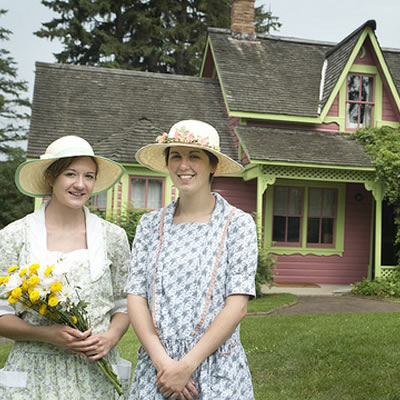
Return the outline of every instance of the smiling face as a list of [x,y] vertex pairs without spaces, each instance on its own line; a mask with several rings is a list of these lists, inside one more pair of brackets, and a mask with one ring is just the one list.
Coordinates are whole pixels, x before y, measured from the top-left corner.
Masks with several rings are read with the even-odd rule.
[[175,146],[170,148],[168,159],[168,167],[169,173],[174,184],[181,193],[195,193],[198,191],[210,191],[210,187],[209,180],[210,174],[215,172],[216,166],[212,166],[209,158],[203,150],[189,147]]
[[71,208],[81,208],[91,196],[95,184],[97,167],[95,162],[89,157],[78,157],[71,162],[54,180],[51,184],[52,188],[52,201],[64,206]]

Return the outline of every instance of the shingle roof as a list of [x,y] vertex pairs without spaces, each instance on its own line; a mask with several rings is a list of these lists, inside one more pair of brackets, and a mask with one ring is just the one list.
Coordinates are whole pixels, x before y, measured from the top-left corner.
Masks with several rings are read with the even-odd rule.
[[[209,39],[228,105],[230,111],[273,114],[294,116],[317,117],[320,94],[320,88],[324,63],[327,60],[327,67],[325,72],[323,93],[321,101],[323,107],[336,84],[351,53],[365,28],[369,27],[375,30],[376,24],[372,19],[362,25],[337,44],[274,36],[257,36],[257,41],[233,39],[229,30],[215,29],[209,29]],[[384,52],[385,57],[400,94],[400,51]]]
[[317,164],[341,166],[364,167],[374,167],[373,163],[369,160],[360,144],[346,135],[335,133],[328,133],[306,130],[296,130],[267,127],[238,126],[235,129],[246,152],[251,161],[262,161],[289,162],[305,164]]
[[42,154],[49,143],[61,136],[68,134],[75,134],[88,140],[92,145],[96,153],[123,162],[135,162],[134,155],[138,148],[154,141],[157,136],[166,131],[176,122],[183,119],[199,119],[213,124],[220,134],[222,151],[237,160],[237,152],[227,118],[220,87],[216,80],[193,77],[121,70],[93,67],[37,63],[32,113],[27,153],[28,157],[37,157]]
[[229,31],[210,29],[209,35],[210,40],[230,111],[278,114],[304,116],[317,116],[319,97],[319,89],[322,67],[325,57],[325,52],[331,47],[323,44],[305,43],[276,39],[272,37],[259,38],[255,41],[245,40],[240,40],[232,38]]

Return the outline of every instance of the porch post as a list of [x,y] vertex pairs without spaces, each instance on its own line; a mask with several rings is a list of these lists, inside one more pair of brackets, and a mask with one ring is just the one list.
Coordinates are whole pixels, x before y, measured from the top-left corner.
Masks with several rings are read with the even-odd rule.
[[257,176],[257,203],[256,220],[257,236],[259,245],[261,246],[262,240],[262,227],[263,221],[262,217],[263,205],[263,195],[268,186],[275,183],[276,177],[274,176],[262,175]]
[[382,275],[382,212],[382,206],[384,194],[383,185],[379,182],[366,182],[365,186],[367,190],[371,190],[375,201],[375,233],[374,231],[375,244],[374,248],[375,254],[374,260],[375,268],[375,277],[380,278]]

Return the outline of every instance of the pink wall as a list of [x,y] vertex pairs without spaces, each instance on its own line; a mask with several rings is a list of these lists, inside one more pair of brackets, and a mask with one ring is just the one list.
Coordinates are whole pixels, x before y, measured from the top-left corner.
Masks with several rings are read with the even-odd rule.
[[256,211],[257,187],[257,180],[255,179],[248,181],[244,181],[240,178],[217,177],[213,179],[212,190],[220,194],[231,204],[249,213]]
[[[372,198],[370,192],[366,191],[363,184],[348,184],[346,191],[345,236],[345,243],[343,256],[324,256],[308,255],[304,256],[298,255],[282,256],[278,256],[276,267],[276,273],[275,280],[278,282],[301,282],[329,284],[347,284],[357,282],[368,275],[369,252],[370,242],[370,230]],[[359,193],[362,197],[361,201],[357,201],[354,196]]]

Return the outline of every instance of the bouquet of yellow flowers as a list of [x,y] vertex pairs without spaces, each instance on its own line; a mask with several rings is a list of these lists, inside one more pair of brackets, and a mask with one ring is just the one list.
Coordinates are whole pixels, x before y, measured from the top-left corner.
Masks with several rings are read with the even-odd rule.
[[[79,296],[78,288],[71,285],[68,280],[65,266],[61,263],[43,266],[35,263],[28,266],[17,267],[16,265],[9,267],[7,276],[0,276],[0,294],[3,298],[6,295],[10,304],[14,304],[21,307],[38,313],[52,322],[69,326],[83,332],[90,328],[90,321],[86,311],[87,305]],[[122,387],[116,374],[107,360],[103,358],[96,362],[106,376],[114,386],[119,395],[123,394]],[[78,301],[73,301],[71,297],[72,293],[75,293]]]

